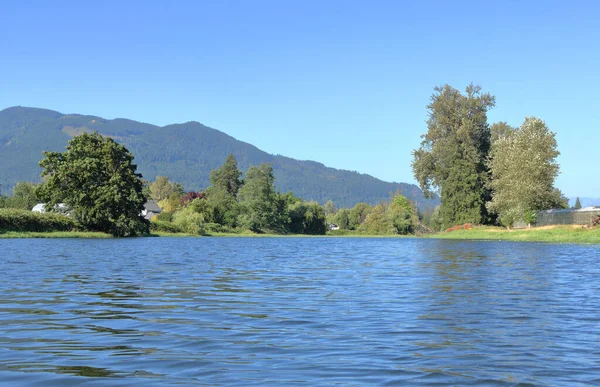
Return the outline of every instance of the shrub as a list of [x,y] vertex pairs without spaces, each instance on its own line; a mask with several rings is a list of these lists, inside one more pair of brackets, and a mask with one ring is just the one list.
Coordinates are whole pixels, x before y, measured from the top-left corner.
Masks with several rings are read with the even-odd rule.
[[158,232],[177,233],[181,233],[182,229],[178,226],[172,223],[158,220],[152,220],[150,223],[150,230],[153,231]]
[[77,229],[77,224],[73,219],[61,214],[53,213],[40,213],[16,209],[0,209],[0,230],[9,231],[47,232],[54,231],[69,231]]
[[163,222],[172,222],[173,220],[173,213],[175,212],[164,211],[154,217],[155,220]]

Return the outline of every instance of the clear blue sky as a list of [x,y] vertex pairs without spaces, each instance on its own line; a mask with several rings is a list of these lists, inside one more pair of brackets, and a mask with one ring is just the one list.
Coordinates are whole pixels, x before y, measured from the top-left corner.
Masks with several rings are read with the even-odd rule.
[[497,97],[497,106],[489,113],[490,123],[502,120],[517,126],[528,116],[539,116],[557,135],[562,173],[556,185],[569,196],[600,197],[600,2],[594,1],[413,1],[283,0],[207,1],[25,1],[4,1],[0,10],[0,109],[16,105],[47,108],[66,113],[92,114],[106,118],[124,117],[160,125],[194,120],[223,131],[268,152],[317,161],[333,167],[360,171],[388,181],[414,182],[410,166],[412,149],[419,147],[420,137],[426,130],[427,104],[435,86],[447,83],[462,90],[471,81]]

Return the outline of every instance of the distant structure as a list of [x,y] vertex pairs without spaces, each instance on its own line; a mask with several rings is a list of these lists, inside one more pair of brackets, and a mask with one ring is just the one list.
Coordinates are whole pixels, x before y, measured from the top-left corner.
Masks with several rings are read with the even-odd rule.
[[153,217],[161,213],[163,211],[162,210],[157,204],[154,200],[148,200],[144,205],[144,209],[143,209],[141,214],[145,219],[149,220]]
[[[595,217],[600,216],[600,206],[596,206],[592,207],[586,207],[578,209],[570,208],[566,210],[561,209],[559,210],[550,210],[538,211],[537,221],[535,223],[535,227],[562,225],[569,225],[574,224],[582,226],[590,224]],[[513,228],[526,228],[527,224],[521,220],[513,225]]]
[[[69,213],[69,209],[67,205],[64,203],[58,203],[55,208],[56,212],[60,213],[67,214]],[[42,203],[38,203],[40,204],[36,204],[32,209],[32,212],[44,213],[48,212],[46,210],[46,204]]]
[[587,207],[579,209],[556,209],[540,211],[538,213],[537,220],[535,226],[539,227],[551,225],[589,225],[595,217],[600,216],[600,206],[594,206],[592,207]]

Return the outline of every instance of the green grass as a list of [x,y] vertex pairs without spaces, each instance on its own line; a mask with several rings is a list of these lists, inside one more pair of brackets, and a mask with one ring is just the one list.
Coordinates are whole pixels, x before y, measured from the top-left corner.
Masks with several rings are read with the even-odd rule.
[[466,240],[494,240],[515,241],[538,242],[565,243],[577,243],[600,244],[600,227],[588,228],[565,226],[552,226],[554,227],[535,228],[523,230],[511,230],[495,227],[476,227],[470,230],[461,230],[445,233],[440,233],[429,236],[427,238]]
[[82,232],[62,231],[40,232],[16,231],[0,231],[0,239],[17,238],[92,238],[96,239],[103,238],[111,238],[113,237],[109,234],[98,232]]

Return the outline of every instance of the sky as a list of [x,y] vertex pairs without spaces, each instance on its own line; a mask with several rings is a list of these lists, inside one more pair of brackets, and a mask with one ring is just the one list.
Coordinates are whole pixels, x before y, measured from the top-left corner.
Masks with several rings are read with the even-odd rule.
[[4,1],[0,9],[0,109],[18,105],[111,118],[125,118],[160,125],[196,120],[270,153],[319,162],[332,167],[366,173],[387,181],[416,183],[411,170],[412,151],[420,146],[420,136],[426,132],[427,106],[435,86],[448,84],[462,91],[472,82],[496,97],[496,106],[488,114],[490,124],[501,120],[518,127],[528,115],[540,117],[557,136],[561,173],[555,184],[568,196],[600,197],[600,1],[358,1],[347,0],[127,1]]

